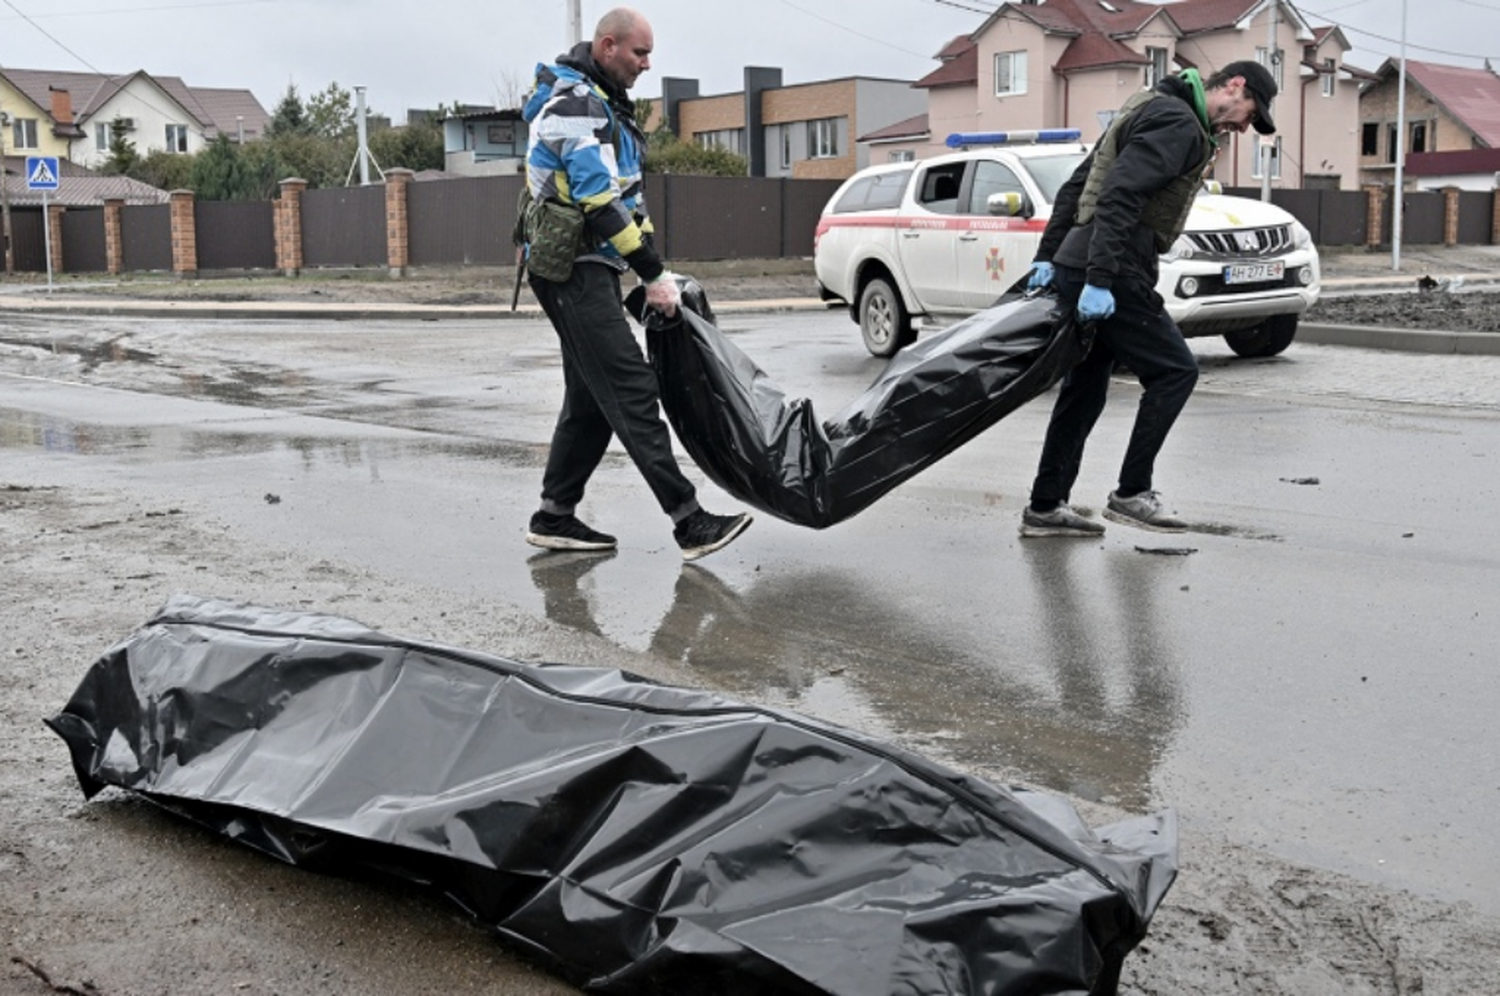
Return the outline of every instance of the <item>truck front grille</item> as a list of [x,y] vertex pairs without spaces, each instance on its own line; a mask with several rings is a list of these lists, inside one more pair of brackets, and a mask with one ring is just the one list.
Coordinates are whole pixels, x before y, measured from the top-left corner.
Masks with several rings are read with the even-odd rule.
[[1274,256],[1289,251],[1292,245],[1290,225],[1278,225],[1269,227],[1186,233],[1196,249],[1202,253],[1218,257],[1249,258]]

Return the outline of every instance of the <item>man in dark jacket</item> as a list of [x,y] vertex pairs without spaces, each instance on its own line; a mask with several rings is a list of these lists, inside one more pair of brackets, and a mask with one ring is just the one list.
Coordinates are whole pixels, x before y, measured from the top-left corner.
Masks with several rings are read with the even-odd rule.
[[582,237],[570,233],[560,252],[566,277],[549,269],[556,280],[539,275],[539,248],[556,262],[557,245],[546,246],[545,230],[527,229],[527,251],[533,262],[529,283],[556,331],[562,347],[565,394],[544,473],[540,509],[531,517],[526,541],[547,550],[613,551],[617,540],[584,524],[574,512],[613,435],[618,437],[674,525],[674,536],[685,560],[695,560],[727,545],[751,523],[750,515],[716,516],[699,507],[694,486],[684,477],[673,455],[669,431],[661,417],[655,373],[641,351],[621,308],[620,274],[631,269],[646,285],[646,305],[672,316],[679,302],[678,285],[655,251],[643,195],[641,164],[645,143],[626,92],[649,67],[654,35],[647,20],[633,9],[617,8],[601,17],[592,41],[580,43],[551,66],[540,65],[522,116],[531,124],[526,173],[533,201],[556,209],[553,218],[582,215]]
[[1110,520],[1156,531],[1181,532],[1187,528],[1153,488],[1153,465],[1171,427],[1194,388],[1198,374],[1197,362],[1156,291],[1159,258],[1180,236],[1196,192],[1224,134],[1252,127],[1262,135],[1275,132],[1269,106],[1279,90],[1270,72],[1258,63],[1240,60],[1201,81],[1195,69],[1168,78],[1126,102],[1099,143],[1061,189],[1038,250],[1029,287],[1055,286],[1064,306],[1076,309],[1080,321],[1096,323],[1092,350],[1064,380],[1049,423],[1029,503],[1022,515],[1022,536],[1099,536],[1105,526],[1074,511],[1068,504],[1087,439],[1105,404],[1110,376],[1117,360],[1138,377],[1144,389],[1116,489],[1109,494],[1103,515]]

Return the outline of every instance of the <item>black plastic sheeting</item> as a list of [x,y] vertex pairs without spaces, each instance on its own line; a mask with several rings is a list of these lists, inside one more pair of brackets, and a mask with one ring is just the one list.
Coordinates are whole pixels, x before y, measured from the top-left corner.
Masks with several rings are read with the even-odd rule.
[[373,870],[437,887],[480,920],[585,989],[608,993],[827,994],[1114,993],[1123,960],[1140,939],[1175,874],[1176,830],[1170,811],[1090,831],[1064,799],[997,787],[847,729],[700,690],[660,685],[615,669],[526,663],[375,632],[352,620],[178,595],[152,621],[101,656],[50,726],[66,741],[85,795],[119,785],[284,861],[346,873]]
[[824,528],[851,517],[906,480],[958,448],[1055,384],[1086,354],[1091,336],[1086,328],[1057,314],[1055,296],[1022,296],[1014,288],[994,306],[899,351],[867,390],[826,421],[820,421],[809,399],[789,399],[715,324],[701,287],[689,278],[679,278],[686,305],[673,320],[643,309],[644,295],[638,287],[626,305],[646,325],[648,354],[657,374],[663,410],[687,453],[711,480],[737,499],[797,525]]

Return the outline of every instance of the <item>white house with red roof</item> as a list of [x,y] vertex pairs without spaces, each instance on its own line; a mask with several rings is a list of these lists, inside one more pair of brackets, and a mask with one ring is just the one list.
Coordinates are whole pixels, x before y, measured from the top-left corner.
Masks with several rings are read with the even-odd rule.
[[177,77],[157,76],[142,71],[116,75],[68,71],[4,68],[0,70],[0,113],[5,114],[4,150],[10,155],[54,155],[82,166],[96,167],[108,159],[114,122],[119,121],[127,138],[143,156],[157,150],[195,154],[222,134],[237,142],[261,137],[271,118],[249,90],[190,86]]

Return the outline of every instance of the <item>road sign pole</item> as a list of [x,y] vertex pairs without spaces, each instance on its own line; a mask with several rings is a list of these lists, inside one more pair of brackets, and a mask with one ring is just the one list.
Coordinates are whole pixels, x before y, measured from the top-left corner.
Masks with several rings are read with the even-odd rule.
[[42,199],[44,230],[44,241],[46,262],[47,284],[47,289],[50,294],[53,290],[52,242],[50,230],[50,211],[48,207],[47,191],[43,189],[42,194]]

